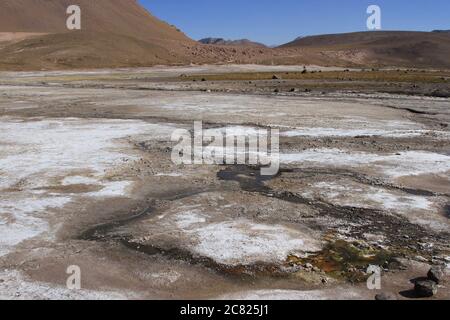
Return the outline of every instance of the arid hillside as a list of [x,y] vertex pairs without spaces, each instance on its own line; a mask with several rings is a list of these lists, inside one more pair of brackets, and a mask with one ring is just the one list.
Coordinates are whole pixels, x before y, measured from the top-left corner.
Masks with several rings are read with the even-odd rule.
[[164,63],[171,64],[188,62],[180,48],[184,45],[195,43],[176,28],[156,18],[139,5],[135,0],[98,0],[94,1],[84,0],[76,1],[81,9],[81,31],[69,31],[66,27],[66,8],[74,2],[67,0],[2,0],[0,4],[0,69],[48,69],[71,68],[116,67],[122,66],[149,65]]
[[81,7],[81,31],[71,31],[66,28],[67,7],[74,3],[70,0],[1,0],[0,5],[0,70],[45,70],[130,67],[144,67],[156,65],[223,64],[309,65],[349,67],[394,67],[450,69],[450,34],[445,32],[367,32],[317,36],[301,38],[277,48],[269,48],[246,40],[230,41],[218,39],[205,39],[206,44],[192,40],[174,26],[160,20],[152,15],[135,0],[79,0],[75,2]]
[[[82,11],[82,30],[89,32],[106,32],[125,35],[144,40],[155,39],[190,41],[186,36],[174,27],[154,17],[134,0],[98,0],[94,1],[86,0],[76,0]],[[67,32],[66,23],[67,16],[66,8],[75,2],[70,0],[2,0],[0,14],[0,32],[22,32],[55,33]]]
[[425,32],[379,31],[377,32],[364,32],[313,36],[297,39],[279,48],[301,49],[305,50],[312,54],[314,53],[319,57],[346,61],[350,64],[358,65],[377,66],[396,66],[419,67],[450,68],[450,33]]

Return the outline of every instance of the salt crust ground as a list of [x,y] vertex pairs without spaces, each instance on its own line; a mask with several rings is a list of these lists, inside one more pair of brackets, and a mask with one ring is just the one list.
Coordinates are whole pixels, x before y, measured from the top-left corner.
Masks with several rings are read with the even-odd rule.
[[[120,140],[130,136],[143,135],[149,139],[169,138],[174,128],[169,125],[150,124],[140,121],[118,120],[77,119],[73,118],[63,119],[36,119],[29,121],[3,116],[0,120],[0,231],[0,256],[7,254],[16,244],[44,233],[49,230],[46,218],[69,203],[77,197],[103,198],[108,197],[128,197],[127,191],[131,185],[132,181],[116,181],[104,179],[108,171],[137,159],[137,155],[131,145]],[[93,186],[100,190],[77,195],[50,189],[50,187],[72,185]]]

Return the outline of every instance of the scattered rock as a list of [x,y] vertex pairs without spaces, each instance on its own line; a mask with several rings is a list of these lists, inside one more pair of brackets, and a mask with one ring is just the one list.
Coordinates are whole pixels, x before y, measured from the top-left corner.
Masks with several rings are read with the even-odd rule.
[[427,263],[428,261],[427,259],[421,256],[417,256],[416,255],[415,260],[419,262]]
[[435,90],[428,94],[426,95],[433,97],[445,98],[449,98],[450,97],[450,93],[449,92],[445,92],[438,89]]
[[432,243],[425,243],[422,242],[418,243],[418,244],[421,250],[431,250],[434,246],[434,244]]
[[378,293],[375,297],[375,300],[380,301],[397,300],[397,296],[395,294],[388,292],[384,292],[379,294]]
[[391,270],[407,270],[407,267],[405,263],[406,262],[405,259],[403,259],[395,257],[396,258],[392,258],[388,264],[388,268]]
[[435,295],[436,295],[438,290],[437,285],[434,281],[428,280],[420,280],[415,283],[415,287],[414,290],[418,297],[423,297],[423,298],[427,297],[431,297]]
[[432,267],[429,271],[427,275],[428,279],[433,281],[438,284],[441,283],[444,277],[444,273],[442,269],[438,267]]
[[277,80],[281,79],[279,76],[275,75],[273,75],[272,78],[272,80]]

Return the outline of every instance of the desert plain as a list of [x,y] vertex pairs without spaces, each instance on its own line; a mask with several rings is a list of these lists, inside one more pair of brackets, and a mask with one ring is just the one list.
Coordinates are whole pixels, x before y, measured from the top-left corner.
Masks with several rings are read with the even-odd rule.
[[[0,72],[0,299],[373,299],[378,292],[390,292],[400,299],[414,299],[413,280],[426,275],[432,265],[445,269],[447,281],[450,261],[450,129],[449,72],[407,69],[351,69],[311,66],[194,65],[185,67],[164,67],[61,71]],[[269,128],[280,129],[280,170],[276,176],[261,176],[258,167],[247,165],[177,165],[171,160],[172,134],[176,129],[192,129],[194,121],[202,121],[205,130],[226,130],[237,133]],[[380,266],[382,270],[382,290],[368,290],[366,282],[368,265]],[[79,266],[81,273],[81,290],[69,290],[66,286],[68,266]],[[450,291],[444,280],[433,299],[450,299]]]

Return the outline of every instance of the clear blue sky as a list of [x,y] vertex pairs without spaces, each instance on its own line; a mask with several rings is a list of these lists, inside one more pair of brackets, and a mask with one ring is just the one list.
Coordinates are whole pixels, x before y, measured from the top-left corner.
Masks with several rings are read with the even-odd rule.
[[167,0],[139,0],[144,6],[156,16],[170,23],[175,25],[192,38],[197,40],[206,37],[221,37],[229,39],[247,38],[271,45],[285,43],[299,36],[319,34],[348,32],[365,30],[367,17],[366,10],[369,4],[379,5],[382,10],[382,30],[412,30],[429,31],[435,29],[450,29],[450,0],[444,0],[307,0]]

